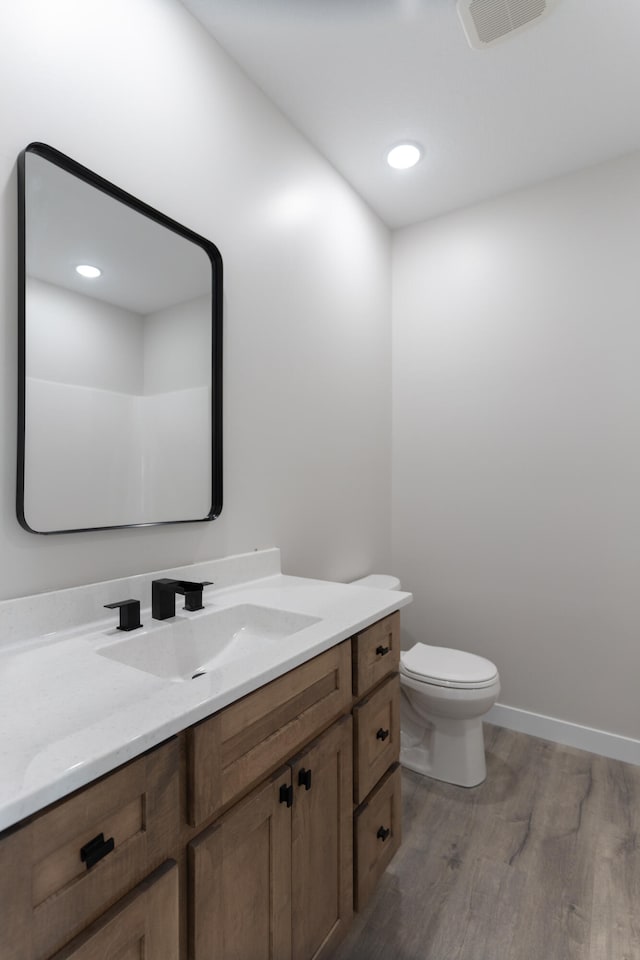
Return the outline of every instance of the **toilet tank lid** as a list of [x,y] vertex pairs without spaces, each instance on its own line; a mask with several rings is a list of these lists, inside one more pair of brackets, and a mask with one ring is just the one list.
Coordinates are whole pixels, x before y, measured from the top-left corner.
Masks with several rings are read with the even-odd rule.
[[355,585],[371,588],[391,590],[400,590],[400,580],[396,577],[389,575],[372,574],[351,582]]
[[496,666],[488,659],[463,651],[417,643],[409,650],[402,654],[401,662],[403,671],[417,678],[431,679],[442,683],[481,684],[495,679],[498,673]]

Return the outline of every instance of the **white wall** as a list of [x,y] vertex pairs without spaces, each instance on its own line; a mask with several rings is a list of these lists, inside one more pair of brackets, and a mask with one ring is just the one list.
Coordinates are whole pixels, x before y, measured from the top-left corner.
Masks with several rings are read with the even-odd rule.
[[212,457],[211,452],[211,306],[209,298],[198,298],[146,315],[144,319],[144,395],[141,399],[142,442],[144,473],[155,481],[143,485],[144,515],[150,520],[169,520],[182,517],[206,516],[211,510]]
[[26,333],[27,375],[38,379],[130,394],[142,394],[144,390],[145,321],[140,315],[116,306],[29,276],[26,285],[26,308],[29,318]]
[[140,452],[145,398],[108,390],[28,377],[26,383],[26,414],[24,508],[25,518],[31,529],[42,532],[142,521],[146,516],[142,494]]
[[206,516],[211,510],[211,309],[204,297],[144,316],[34,278],[28,278],[26,289],[27,313],[26,346],[27,364],[25,452],[25,518],[32,529],[43,532],[101,526],[189,519]]
[[[278,544],[288,571],[343,579],[388,566],[390,478],[389,233],[336,174],[248,80],[176,0],[115,0],[97,5],[80,0],[27,0],[0,5],[3,56],[0,60],[0,366],[2,373],[0,436],[0,597],[9,597]],[[98,533],[37,537],[22,530],[15,521],[16,403],[16,155],[33,139],[49,143],[170,216],[216,242],[225,263],[225,507],[217,522]]]
[[29,276],[26,286],[26,307],[29,318],[26,333],[27,363],[24,514],[32,529],[43,531],[138,521],[144,517],[139,462],[142,431],[140,402],[143,388],[143,319],[137,314]]
[[404,616],[405,645],[417,640],[464,648],[488,656],[498,665],[503,683],[501,703],[636,738],[640,719],[637,688],[640,666],[640,290],[638,259],[640,224],[640,154],[628,158],[522,191],[394,234],[393,253],[393,570],[416,597]]
[[211,303],[209,298],[197,298],[145,315],[143,322],[144,348],[144,392],[146,396],[171,391],[211,385]]

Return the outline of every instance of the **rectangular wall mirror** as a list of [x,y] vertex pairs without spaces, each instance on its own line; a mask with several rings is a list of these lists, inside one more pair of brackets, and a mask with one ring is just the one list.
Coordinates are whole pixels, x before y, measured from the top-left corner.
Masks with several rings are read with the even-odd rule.
[[24,529],[41,534],[214,519],[222,506],[222,259],[214,244],[158,212],[49,146],[32,142],[18,159],[19,213],[19,385],[17,517]]

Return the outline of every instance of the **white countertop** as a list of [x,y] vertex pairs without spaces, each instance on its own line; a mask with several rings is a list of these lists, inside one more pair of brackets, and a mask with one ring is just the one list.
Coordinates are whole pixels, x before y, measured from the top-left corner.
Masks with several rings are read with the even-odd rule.
[[[194,613],[184,612],[177,603],[177,618],[199,618],[216,608],[245,603],[285,610],[320,618],[277,644],[258,645],[243,659],[226,662],[197,679],[183,682],[161,678],[97,654],[96,650],[107,643],[134,635],[116,631],[117,615],[77,627],[0,646],[0,831],[5,829],[136,756],[331,647],[411,601],[411,594],[275,574],[232,586],[207,588],[204,593],[205,610]],[[144,625],[156,624],[149,608],[142,608],[141,618]],[[100,598],[106,602],[113,599],[114,590]],[[103,585],[93,585],[94,594]]]

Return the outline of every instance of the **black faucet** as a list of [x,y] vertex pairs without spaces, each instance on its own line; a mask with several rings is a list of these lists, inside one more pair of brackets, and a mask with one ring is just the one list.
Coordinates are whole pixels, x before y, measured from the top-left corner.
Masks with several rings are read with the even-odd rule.
[[208,581],[194,582],[164,578],[152,581],[152,618],[162,620],[175,616],[175,594],[184,595],[185,600],[184,610],[195,611],[203,608],[202,597],[203,587],[212,584]]

